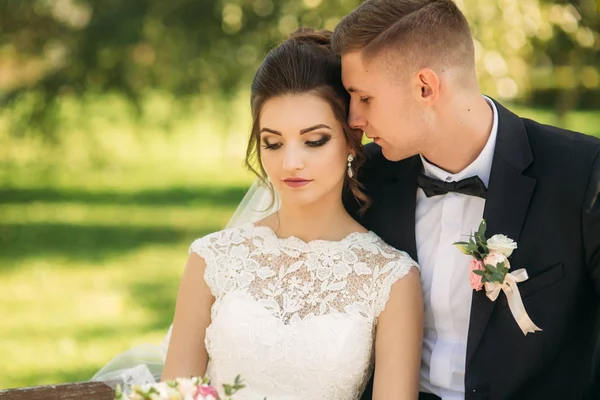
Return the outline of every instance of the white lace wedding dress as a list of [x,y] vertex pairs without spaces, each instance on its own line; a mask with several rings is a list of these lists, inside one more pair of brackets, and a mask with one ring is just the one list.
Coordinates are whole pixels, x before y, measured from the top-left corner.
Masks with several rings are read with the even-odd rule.
[[269,228],[248,224],[214,233],[193,242],[189,249],[206,260],[205,279],[216,300],[212,308],[212,322],[206,332],[206,346],[209,356],[207,374],[218,389],[224,383],[231,383],[240,374],[247,387],[236,394],[236,400],[340,399],[347,400],[359,398],[373,370],[374,336],[377,318],[386,305],[392,284],[407,274],[415,263],[408,255],[389,246],[373,233],[353,233],[340,241],[315,240],[307,243],[295,237],[281,239]]

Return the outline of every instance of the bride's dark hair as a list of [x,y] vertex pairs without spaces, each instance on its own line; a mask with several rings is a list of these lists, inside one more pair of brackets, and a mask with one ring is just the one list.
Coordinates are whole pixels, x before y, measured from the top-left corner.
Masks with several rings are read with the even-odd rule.
[[[341,61],[339,56],[334,53],[331,47],[331,32],[326,30],[315,30],[301,27],[275,48],[269,52],[255,74],[251,88],[251,108],[253,123],[245,160],[247,167],[259,177],[273,191],[272,186],[266,182],[267,176],[261,162],[261,152],[259,124],[262,107],[269,98],[283,95],[311,93],[320,97],[329,103],[336,118],[342,128],[347,141],[356,154],[352,163],[355,177],[358,169],[364,162],[364,155],[362,149],[362,132],[351,128],[347,122],[350,98],[342,83],[341,76]],[[370,205],[369,199],[361,189],[360,183],[354,178],[345,177],[344,190],[349,190],[361,205],[361,213]]]

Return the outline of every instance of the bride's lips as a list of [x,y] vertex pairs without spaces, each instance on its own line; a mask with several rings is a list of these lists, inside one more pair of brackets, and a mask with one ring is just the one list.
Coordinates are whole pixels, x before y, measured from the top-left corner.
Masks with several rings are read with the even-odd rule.
[[285,183],[289,186],[295,188],[304,186],[311,182],[313,180],[309,180],[301,178],[289,178],[284,180]]

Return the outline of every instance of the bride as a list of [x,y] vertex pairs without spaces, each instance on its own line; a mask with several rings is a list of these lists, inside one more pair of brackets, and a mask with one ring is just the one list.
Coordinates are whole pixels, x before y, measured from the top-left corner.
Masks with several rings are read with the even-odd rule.
[[172,329],[162,379],[207,375],[217,389],[241,375],[246,387],[235,395],[238,400],[337,399],[342,400],[359,399],[372,378],[373,399],[414,399],[418,397],[423,311],[421,287],[417,265],[407,254],[391,247],[356,222],[344,208],[342,198],[350,193],[365,210],[370,203],[354,178],[362,161],[361,132],[354,131],[346,123],[349,98],[342,85],[340,59],[330,50],[330,32],[303,29],[296,32],[269,53],[255,75],[251,92],[253,123],[246,161],[277,199],[276,211],[262,219],[210,234],[193,242],[178,292]]

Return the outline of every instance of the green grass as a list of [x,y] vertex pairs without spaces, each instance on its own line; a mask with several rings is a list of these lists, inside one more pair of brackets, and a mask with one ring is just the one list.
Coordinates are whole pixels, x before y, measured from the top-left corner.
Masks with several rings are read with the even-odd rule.
[[[82,137],[75,138],[63,148],[49,149],[46,145],[24,139],[7,148],[0,134],[0,330],[0,389],[5,388],[87,380],[113,356],[137,344],[160,343],[171,321],[178,282],[186,259],[188,246],[194,239],[224,226],[252,178],[241,168],[245,138],[243,133],[223,141],[216,135],[198,134],[192,129],[165,138],[154,134],[145,136],[143,143],[130,136],[111,134],[93,137],[88,147]],[[566,127],[600,136],[600,113],[576,112],[568,117]],[[552,112],[526,109],[516,111],[547,123],[556,123]]]
[[64,145],[55,146],[28,138],[14,139],[0,133],[0,317],[0,389],[87,380],[115,355],[139,344],[161,342],[171,321],[177,288],[186,258],[189,244],[196,238],[224,227],[253,177],[242,169],[245,133],[226,138],[212,133],[209,125],[195,124],[201,128],[180,130],[166,136],[153,132],[138,137],[124,128],[113,127],[106,132],[75,133]]
[[571,130],[591,135],[600,138],[600,111],[574,111],[569,113],[565,118],[564,122],[559,120],[557,116],[552,110],[525,108],[514,106],[516,107],[509,107],[510,110],[523,117],[532,119],[542,123],[558,126]]
[[222,228],[245,192],[242,186],[203,185],[195,187],[120,193],[116,191],[87,191],[13,188],[0,191],[0,315],[4,316],[0,329],[0,352],[4,361],[0,367],[0,388],[86,380],[114,355],[136,344],[159,343],[171,319],[178,282],[187,256],[187,248],[193,239]]

